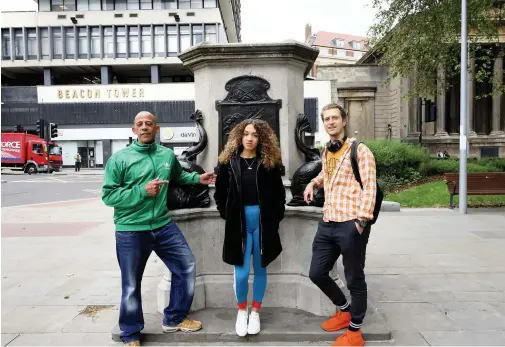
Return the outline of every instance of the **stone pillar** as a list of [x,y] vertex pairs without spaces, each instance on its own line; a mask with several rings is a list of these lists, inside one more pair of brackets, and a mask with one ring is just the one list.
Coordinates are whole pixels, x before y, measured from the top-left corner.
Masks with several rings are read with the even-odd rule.
[[160,83],[160,78],[159,65],[151,65],[151,83]]
[[469,61],[470,67],[469,65],[468,80],[468,88],[467,86],[468,94],[468,102],[467,106],[468,112],[468,123],[467,127],[468,131],[468,137],[474,137],[477,135],[474,128],[474,119],[475,97],[475,81],[474,77],[475,73],[475,58],[471,58]]
[[43,70],[44,84],[45,86],[49,86],[53,84],[52,81],[52,72],[51,68],[44,68]]
[[[502,95],[498,92],[493,93],[492,108],[492,126],[490,136],[501,136],[505,135],[504,131],[501,130],[501,121],[500,117],[501,111]],[[503,57],[500,56],[496,56],[494,61],[493,80],[493,87],[496,89],[501,87],[503,83]]]
[[[224,131],[238,120],[253,117],[275,120],[278,131],[282,155],[282,162],[285,168],[285,179],[290,179],[294,173],[304,162],[304,157],[295,144],[294,131],[298,113],[304,113],[304,100],[303,85],[305,77],[309,72],[318,54],[318,50],[294,41],[287,41],[280,43],[258,44],[212,44],[205,42],[195,46],[179,55],[180,61],[195,74],[195,108],[203,112],[203,124],[209,137],[217,140],[209,142],[207,148],[198,158],[198,163],[205,170],[212,170],[216,165],[219,152],[219,143],[225,136]],[[236,110],[227,115],[220,115],[218,109],[223,110],[225,104],[233,104]],[[273,109],[262,106],[261,112],[257,111],[260,103],[271,104],[278,103],[278,118]],[[249,102],[256,103],[256,106],[244,106]],[[222,119],[226,119],[226,123],[221,124]]]
[[459,92],[458,88],[453,85],[450,90],[450,106],[449,111],[450,109],[449,120],[450,120],[449,125],[449,135],[453,136],[457,136],[459,133],[459,126],[457,110],[458,110],[458,101],[457,94],[459,94]]
[[[408,137],[415,138],[419,138],[418,120],[421,115],[418,115],[418,111],[417,102],[418,98],[414,97],[410,97],[408,100]],[[412,74],[408,79],[408,89],[410,90],[413,86],[414,81],[412,80],[415,78],[415,74]]]
[[112,74],[111,67],[109,66],[101,66],[101,84],[112,84]]
[[437,115],[436,128],[436,132],[435,136],[448,136],[446,129],[446,100],[445,93],[446,95],[445,88],[445,69],[442,65],[438,70],[437,83],[437,99],[436,97],[437,105]]

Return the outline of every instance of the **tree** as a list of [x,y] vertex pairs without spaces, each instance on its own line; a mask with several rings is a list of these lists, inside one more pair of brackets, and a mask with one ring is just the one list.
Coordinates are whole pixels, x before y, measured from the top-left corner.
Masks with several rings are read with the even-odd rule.
[[[376,10],[376,18],[369,32],[371,46],[374,53],[379,59],[379,64],[389,66],[389,80],[400,77],[412,77],[412,86],[407,97],[429,97],[436,94],[437,80],[437,70],[440,65],[446,68],[446,88],[450,87],[452,82],[459,77],[460,69],[461,0],[373,0],[373,6]],[[505,1],[487,0],[467,0],[469,56],[475,59],[475,78],[477,82],[493,82],[493,57],[496,53],[497,44],[489,45],[498,41],[499,33],[505,8]],[[503,84],[494,88],[495,92],[504,92]]]

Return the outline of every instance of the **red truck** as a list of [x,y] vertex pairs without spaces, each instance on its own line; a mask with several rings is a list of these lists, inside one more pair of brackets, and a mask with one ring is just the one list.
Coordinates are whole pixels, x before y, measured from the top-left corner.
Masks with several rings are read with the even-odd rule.
[[30,174],[40,172],[45,172],[60,171],[62,164],[62,148],[53,142],[48,142],[49,150],[45,141],[38,136],[24,133],[1,133],[1,164],[2,168],[10,168],[16,170],[21,170]]

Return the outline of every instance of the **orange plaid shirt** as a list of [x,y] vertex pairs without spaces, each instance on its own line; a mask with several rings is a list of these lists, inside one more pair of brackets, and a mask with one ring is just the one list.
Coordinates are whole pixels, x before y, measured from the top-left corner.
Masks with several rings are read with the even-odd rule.
[[323,210],[323,219],[326,223],[330,221],[337,222],[342,222],[352,220],[357,218],[363,220],[372,220],[376,197],[376,165],[373,153],[363,144],[358,145],[357,156],[360,175],[363,185],[363,190],[355,178],[350,161],[351,145],[357,139],[351,138],[346,140],[349,146],[345,151],[340,160],[337,164],[332,177],[329,177],[326,160],[327,147],[325,147],[322,156],[322,170],[318,176],[312,180],[315,188],[319,188],[324,185],[325,200]]

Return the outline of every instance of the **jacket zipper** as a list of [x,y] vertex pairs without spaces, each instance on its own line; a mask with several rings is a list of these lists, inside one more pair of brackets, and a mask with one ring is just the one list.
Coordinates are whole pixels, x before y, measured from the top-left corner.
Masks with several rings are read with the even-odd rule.
[[259,234],[260,240],[260,254],[263,255],[263,240],[262,231],[263,231],[261,219],[261,201],[260,197],[258,181],[258,177],[259,167],[260,163],[257,164],[256,175],[256,185],[258,198],[259,212],[259,226],[260,236]]
[[[240,209],[240,217],[241,233],[242,245],[242,249],[243,255],[245,252],[245,246],[243,229],[242,210],[242,206]],[[238,192],[240,192],[240,190],[238,186],[237,176],[234,169],[233,168],[233,164],[230,160],[230,166],[232,170],[233,176],[234,174],[235,184],[236,182]],[[239,198],[240,200],[240,197]]]
[[[153,203],[152,212],[152,218],[150,224],[151,230],[153,230],[152,223],[153,219],[154,221],[155,213],[155,209],[157,198],[157,196],[155,196],[154,205]],[[151,149],[149,149],[148,152],[150,158],[153,166],[154,175],[156,178],[156,167],[153,159],[151,155]]]

